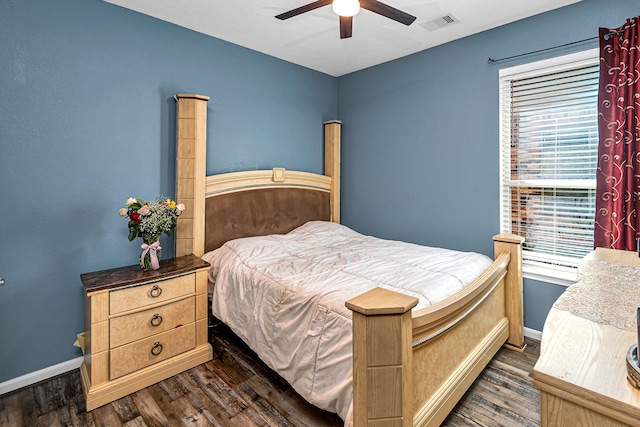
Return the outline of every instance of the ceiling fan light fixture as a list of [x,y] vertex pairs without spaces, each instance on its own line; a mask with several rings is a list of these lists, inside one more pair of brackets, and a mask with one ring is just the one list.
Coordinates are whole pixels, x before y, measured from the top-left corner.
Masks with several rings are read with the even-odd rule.
[[334,13],[340,16],[347,17],[351,17],[355,15],[359,12],[360,8],[360,4],[358,0],[334,0],[332,6]]

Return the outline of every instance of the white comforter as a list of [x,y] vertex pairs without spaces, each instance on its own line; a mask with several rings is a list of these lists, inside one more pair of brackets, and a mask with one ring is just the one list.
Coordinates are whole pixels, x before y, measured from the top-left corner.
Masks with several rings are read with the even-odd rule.
[[299,394],[316,406],[338,414],[347,426],[351,424],[352,384],[352,358],[351,313],[345,306],[345,301],[375,287],[383,287],[420,298],[417,308],[429,306],[452,295],[477,278],[491,263],[491,259],[485,256],[380,239],[362,235],[339,224],[318,221],[308,223],[285,235],[246,238],[230,241],[220,248],[204,255],[204,259],[211,263],[209,278],[213,314],[225,323],[253,349],[265,363],[287,380]]

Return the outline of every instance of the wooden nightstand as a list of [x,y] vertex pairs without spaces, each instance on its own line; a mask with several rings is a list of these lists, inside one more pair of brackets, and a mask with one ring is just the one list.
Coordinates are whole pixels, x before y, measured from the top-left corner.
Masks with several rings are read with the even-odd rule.
[[207,275],[209,264],[192,254],[180,257],[161,261],[159,270],[146,272],[137,265],[83,274],[81,278],[85,288],[85,332],[84,361],[81,366],[81,376],[88,411],[212,359],[212,349],[207,340]]

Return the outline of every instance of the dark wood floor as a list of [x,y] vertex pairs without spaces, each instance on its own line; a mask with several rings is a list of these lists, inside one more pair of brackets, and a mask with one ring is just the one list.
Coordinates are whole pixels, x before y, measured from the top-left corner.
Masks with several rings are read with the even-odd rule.
[[[343,426],[342,421],[335,415],[320,410],[310,405],[294,392],[288,384],[265,366],[232,334],[220,327],[213,341],[216,357],[211,361],[94,410],[86,413],[78,369],[23,389],[0,396],[0,426],[128,426],[242,426]],[[523,353],[502,349],[473,385],[444,423],[445,426],[539,426],[539,393],[533,386],[530,374],[539,353],[538,341],[527,340],[527,350]]]

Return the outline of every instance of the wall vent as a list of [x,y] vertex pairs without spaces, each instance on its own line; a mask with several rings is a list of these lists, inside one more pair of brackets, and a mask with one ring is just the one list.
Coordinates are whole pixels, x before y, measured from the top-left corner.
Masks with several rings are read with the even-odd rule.
[[452,14],[448,13],[439,17],[425,21],[419,24],[430,31],[434,31],[454,24],[460,22]]

